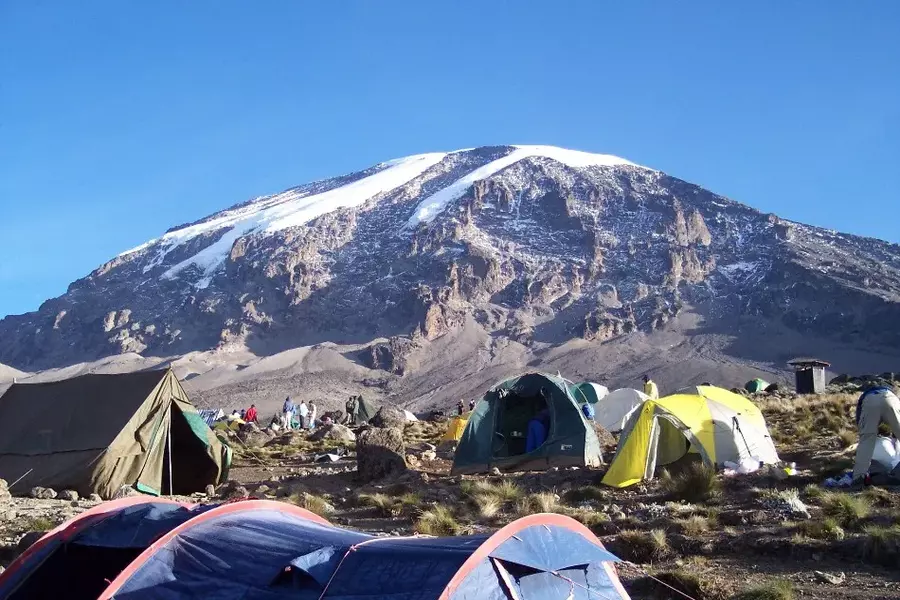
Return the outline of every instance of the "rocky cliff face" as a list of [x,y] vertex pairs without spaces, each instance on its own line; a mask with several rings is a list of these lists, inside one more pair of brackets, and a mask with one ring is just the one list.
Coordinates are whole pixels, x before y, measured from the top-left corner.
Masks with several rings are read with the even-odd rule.
[[372,367],[403,374],[408,351],[422,340],[434,340],[473,318],[490,333],[526,344],[555,343],[575,337],[601,342],[637,331],[660,328],[688,303],[704,303],[714,312],[763,316],[798,330],[871,346],[900,343],[900,246],[819,229],[767,215],[660,172],[613,157],[572,152],[556,148],[503,146],[411,157],[248,202],[171,231],[104,264],[34,312],[0,320],[0,363],[31,370],[127,352],[166,356],[192,351],[246,346],[259,354],[327,341],[368,345],[358,358]]

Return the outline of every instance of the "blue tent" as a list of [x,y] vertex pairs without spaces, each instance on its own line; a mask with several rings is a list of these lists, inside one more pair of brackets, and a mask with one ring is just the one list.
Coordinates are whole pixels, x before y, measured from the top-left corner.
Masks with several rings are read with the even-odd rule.
[[[561,515],[534,515],[514,522],[494,534],[445,538],[418,537],[380,538],[334,527],[315,515],[289,504],[255,500],[213,506],[130,500],[113,508],[84,514],[41,539],[0,576],[0,600],[17,600],[65,597],[69,600],[177,600],[202,597],[218,600],[340,599],[399,600],[550,599],[628,598],[612,566],[617,561],[583,525]],[[77,587],[69,576],[78,576]]]

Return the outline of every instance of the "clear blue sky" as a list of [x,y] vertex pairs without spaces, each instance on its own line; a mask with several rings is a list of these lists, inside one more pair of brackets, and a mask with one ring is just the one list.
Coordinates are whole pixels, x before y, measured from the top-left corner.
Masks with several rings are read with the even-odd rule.
[[542,143],[620,155],[788,218],[898,242],[900,151],[900,2],[776,1],[744,2],[600,1],[327,1],[323,2],[4,0],[0,4],[0,315],[29,311],[111,257],[168,229],[248,198],[408,154],[489,144]]

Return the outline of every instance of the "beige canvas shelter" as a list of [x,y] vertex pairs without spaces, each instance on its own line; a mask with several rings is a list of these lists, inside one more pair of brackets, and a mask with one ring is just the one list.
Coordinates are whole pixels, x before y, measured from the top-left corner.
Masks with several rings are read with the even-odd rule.
[[13,385],[0,398],[0,477],[11,483],[18,481],[12,489],[20,493],[36,486],[75,490],[84,495],[96,493],[108,499],[126,484],[148,494],[188,494],[225,479],[230,461],[230,449],[219,441],[200,416],[171,369],[112,375],[86,375],[58,382]]

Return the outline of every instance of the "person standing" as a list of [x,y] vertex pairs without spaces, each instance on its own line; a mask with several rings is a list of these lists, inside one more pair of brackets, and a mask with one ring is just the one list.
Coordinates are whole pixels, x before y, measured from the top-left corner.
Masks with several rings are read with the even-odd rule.
[[465,406],[464,402],[461,398],[458,402],[457,407],[458,416],[462,416],[465,412]]
[[248,422],[258,423],[258,413],[255,404],[251,404],[251,406],[246,412],[245,416],[245,420]]
[[299,423],[300,429],[304,429],[308,427],[308,421],[309,409],[305,401],[301,400],[298,408],[299,412]]
[[469,401],[469,408],[468,406],[469,412],[473,412],[476,405],[476,400],[473,399]]
[[295,411],[295,406],[289,395],[284,402],[282,411],[285,430],[292,430],[292,423],[293,415]]
[[643,391],[650,399],[655,400],[659,398],[659,392],[657,384],[646,374],[643,377],[644,387]]
[[309,406],[309,418],[308,429],[314,429],[317,416],[317,405],[312,401]]
[[856,411],[856,418],[859,434],[859,442],[856,453],[853,474],[853,483],[857,485],[863,483],[870,467],[878,437],[878,429],[881,421],[887,425],[895,436],[900,436],[900,400],[892,388],[885,386],[876,386],[868,389],[861,395],[858,401]]

